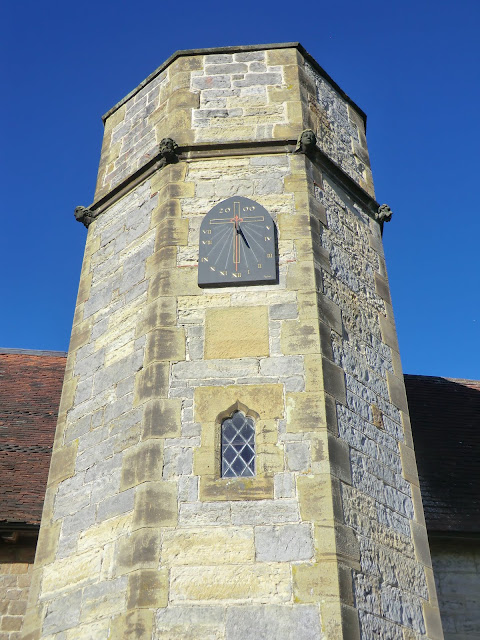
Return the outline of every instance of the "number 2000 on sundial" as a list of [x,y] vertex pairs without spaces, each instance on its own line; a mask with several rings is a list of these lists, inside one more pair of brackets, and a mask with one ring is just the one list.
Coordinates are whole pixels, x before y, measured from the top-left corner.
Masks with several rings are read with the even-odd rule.
[[256,202],[244,197],[231,197],[218,204],[207,213],[200,226],[198,280],[199,287],[231,285],[274,283],[278,281],[277,272],[276,241],[275,225],[268,211]]

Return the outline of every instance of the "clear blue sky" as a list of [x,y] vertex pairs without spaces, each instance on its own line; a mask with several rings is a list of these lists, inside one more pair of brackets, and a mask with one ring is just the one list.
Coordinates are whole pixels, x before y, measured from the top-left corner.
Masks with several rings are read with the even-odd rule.
[[367,133],[378,201],[389,203],[395,215],[385,228],[384,243],[405,373],[480,378],[479,352],[480,336],[479,255],[480,220],[477,190],[479,170],[480,3],[476,0],[438,1],[423,0],[385,1],[288,2],[267,0],[154,2],[29,0],[9,3],[4,7],[1,44],[2,74],[2,209],[0,266],[1,282],[0,347],[67,350],[86,231],[73,217],[74,206],[92,202],[102,136],[101,115],[123,97],[177,49],[275,42],[299,41],[368,115]]

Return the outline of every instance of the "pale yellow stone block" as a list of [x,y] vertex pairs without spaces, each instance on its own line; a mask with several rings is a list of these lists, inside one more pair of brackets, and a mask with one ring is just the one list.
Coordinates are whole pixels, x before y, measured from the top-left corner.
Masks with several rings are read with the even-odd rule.
[[327,425],[326,418],[326,411],[324,398],[322,393],[308,392],[287,392],[286,397],[287,423],[287,431],[291,433],[306,432],[313,432],[325,429]]
[[147,334],[147,340],[145,350],[145,365],[147,366],[153,362],[166,361],[180,361],[185,360],[185,332],[183,328],[171,327],[157,328]]
[[108,636],[108,640],[141,640],[153,637],[152,636],[154,625],[154,611],[146,609],[138,609],[123,613],[112,619],[110,627],[110,632]]
[[92,527],[80,534],[77,546],[79,553],[94,547],[99,548],[125,534],[130,528],[133,514],[129,514],[116,517],[105,521],[98,525]]
[[44,521],[41,527],[37,546],[35,562],[37,567],[45,565],[50,563],[54,560],[58,544],[61,526],[61,521],[58,520],[50,524]]
[[253,527],[240,528],[236,527],[206,527],[164,532],[163,539],[161,559],[162,564],[175,565],[205,565],[228,564],[238,564],[254,562],[255,558],[255,549],[253,531]]
[[306,291],[315,290],[317,285],[314,265],[313,260],[307,261],[297,262],[289,265],[287,277],[287,288],[290,290],[297,290]]
[[207,422],[214,423],[219,415],[222,415],[237,403],[238,401],[256,413],[263,419],[278,419],[284,416],[283,385],[279,384],[263,384],[261,385],[233,385],[225,387],[212,386],[196,387],[194,396],[195,418],[197,422],[203,423]]
[[154,439],[148,440],[126,450],[123,455],[120,491],[124,491],[132,487],[137,486],[145,482],[156,482],[162,480],[163,456],[163,441]]
[[176,324],[176,302],[174,297],[163,297],[157,299],[145,307],[141,312],[140,319],[137,314],[136,337],[139,337],[159,327],[167,327]]
[[134,609],[162,608],[167,606],[168,600],[168,571],[164,568],[158,569],[140,569],[128,575],[127,609],[133,610]]
[[251,308],[231,307],[227,309],[207,309],[205,323],[205,359],[215,359],[265,356],[269,354],[268,309],[265,305]]
[[59,448],[55,448],[51,458],[50,469],[48,480],[48,485],[49,487],[57,484],[70,477],[74,474],[78,445],[78,441],[76,440],[68,445]]
[[145,406],[143,424],[143,439],[146,440],[150,438],[173,438],[180,437],[181,433],[181,412],[182,402],[181,398],[163,398],[150,400]]
[[[269,466],[265,461],[265,454],[257,453],[257,473],[256,477],[234,478],[220,478],[220,463],[216,464],[216,459],[220,460],[219,452],[209,452],[208,459],[199,458],[200,462],[204,462],[203,467],[198,463],[195,472],[199,474],[205,469],[209,472],[201,475],[200,480],[199,492],[200,500],[209,501],[262,500],[274,498],[274,491],[272,461],[268,460]],[[275,471],[283,469],[283,454],[280,463],[275,466]],[[271,472],[270,476],[265,476],[265,466]],[[216,458],[213,457],[212,453],[216,453]]]
[[305,373],[306,377],[305,384],[305,392],[317,392],[324,389],[324,382],[322,362],[322,357],[318,354],[306,354],[304,357]]
[[297,603],[314,603],[324,599],[328,599],[339,598],[340,594],[338,575],[338,570],[336,561],[329,562],[324,560],[320,563],[300,563],[292,566],[293,581],[294,601]]
[[93,549],[79,554],[59,560],[45,567],[44,571],[42,589],[42,595],[52,594],[66,590],[70,588],[77,588],[86,583],[93,580],[99,574],[102,560],[102,549]]
[[301,321],[295,320],[287,320],[283,322],[281,332],[281,344],[282,352],[286,355],[294,355],[317,354],[321,353],[320,346],[320,338],[318,320],[313,319],[305,319]]
[[218,293],[206,294],[199,296],[178,296],[177,301],[179,311],[188,310],[203,309],[215,307],[229,307],[231,303],[231,294]]
[[116,544],[116,552],[114,568],[114,573],[116,576],[125,574],[140,569],[158,569],[160,560],[161,546],[161,532],[160,528],[141,528],[130,534],[120,537]]
[[230,601],[248,601],[252,603],[273,603],[289,601],[291,597],[290,564],[259,563],[248,565],[186,566],[172,566],[171,571],[171,581],[170,598],[173,603],[189,601],[195,602]]
[[310,476],[305,475],[297,477],[297,488],[300,505],[300,511],[302,520],[318,523],[324,526],[327,524],[333,524],[335,517],[342,518],[342,507],[339,483],[328,474],[320,474],[322,475]]
[[310,238],[311,236],[310,217],[308,213],[305,213],[306,209],[303,213],[292,214],[288,213],[282,213],[278,215],[277,222],[279,233],[279,238],[282,240],[295,240],[298,238]]
[[147,482],[137,487],[135,495],[134,516],[133,526],[137,528],[153,526],[157,527],[174,526],[177,524],[178,515],[177,510],[177,484],[173,482]]

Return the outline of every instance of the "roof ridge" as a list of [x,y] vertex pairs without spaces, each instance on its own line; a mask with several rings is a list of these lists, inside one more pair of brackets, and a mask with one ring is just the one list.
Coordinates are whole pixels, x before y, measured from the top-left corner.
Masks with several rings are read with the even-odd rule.
[[42,356],[63,357],[67,357],[68,353],[64,351],[44,350],[40,350],[13,348],[4,348],[0,347],[0,355],[17,354],[29,355]]

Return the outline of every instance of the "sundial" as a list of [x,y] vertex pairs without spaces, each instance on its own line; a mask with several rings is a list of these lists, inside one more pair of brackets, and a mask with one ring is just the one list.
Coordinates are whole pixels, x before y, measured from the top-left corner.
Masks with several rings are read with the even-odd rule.
[[198,283],[200,287],[264,284],[278,281],[277,272],[276,229],[272,218],[266,209],[258,203],[245,197],[231,197],[214,206],[205,216],[200,229],[199,250]]

